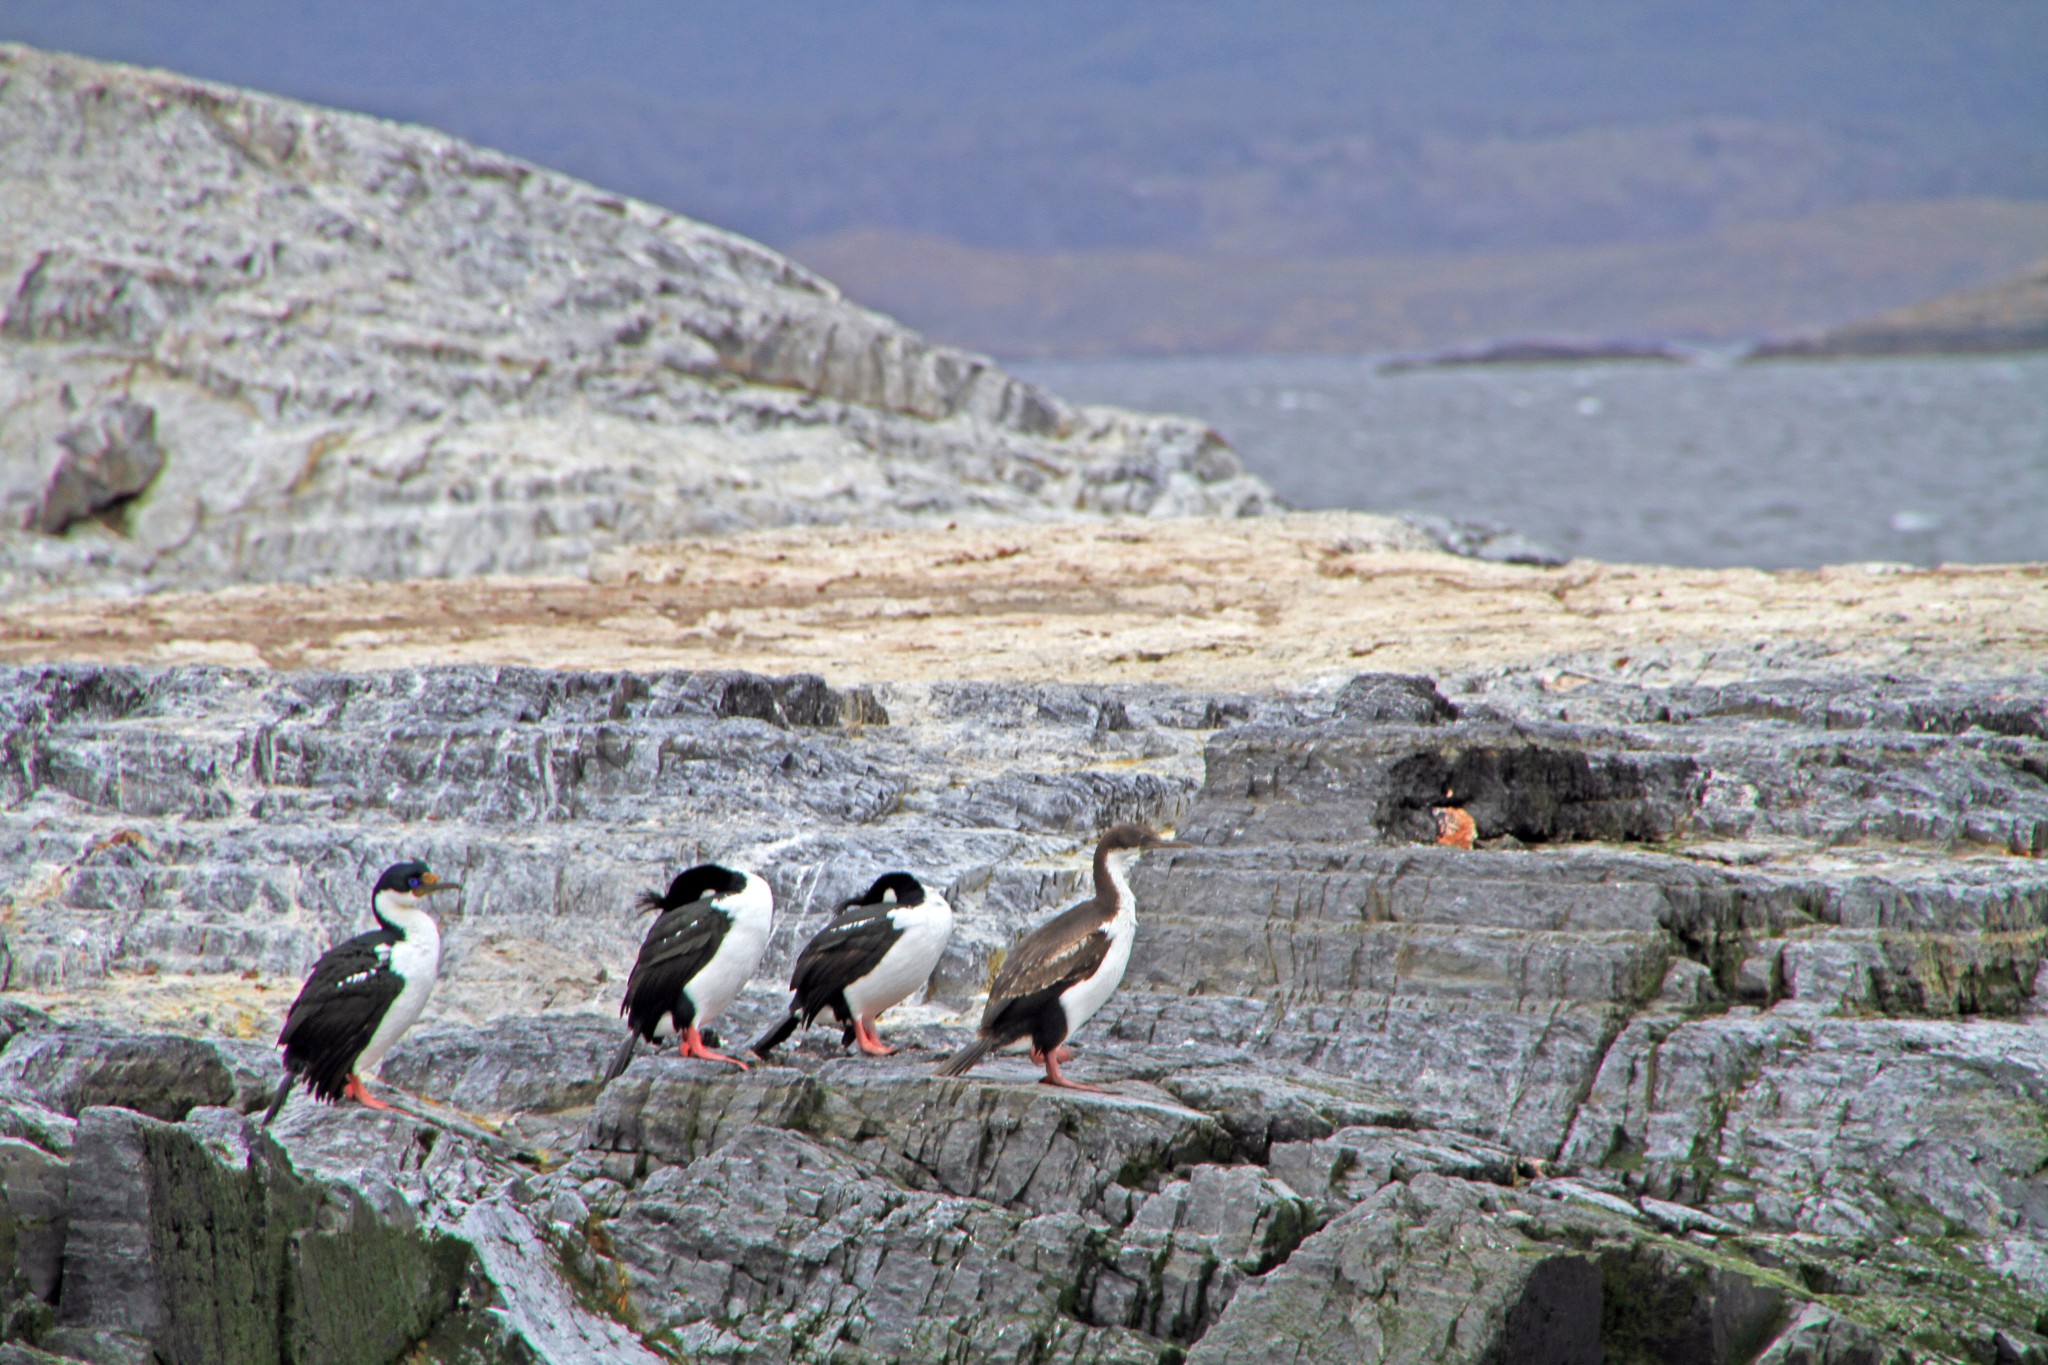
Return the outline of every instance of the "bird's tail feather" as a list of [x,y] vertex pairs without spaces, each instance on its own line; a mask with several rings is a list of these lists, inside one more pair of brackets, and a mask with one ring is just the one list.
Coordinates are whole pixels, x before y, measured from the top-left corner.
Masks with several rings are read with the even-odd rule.
[[297,1075],[291,1071],[287,1070],[271,1103],[262,1119],[262,1126],[268,1127],[286,1102],[291,1090],[298,1079]]
[[791,1010],[787,1016],[774,1027],[754,1042],[749,1049],[758,1056],[765,1058],[774,1049],[782,1044],[799,1026],[799,1017],[797,1011]]
[[616,1078],[626,1070],[633,1058],[638,1038],[637,1032],[629,1030],[615,1054],[604,1075],[604,1080],[608,1082]]
[[942,1076],[957,1076],[962,1075],[984,1058],[994,1049],[994,1043],[988,1039],[977,1038],[953,1054],[936,1068],[936,1074]]

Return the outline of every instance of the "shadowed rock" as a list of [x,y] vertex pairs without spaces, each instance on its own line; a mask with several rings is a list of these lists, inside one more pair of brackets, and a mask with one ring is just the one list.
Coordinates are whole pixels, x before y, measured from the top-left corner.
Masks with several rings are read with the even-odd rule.
[[156,440],[154,410],[125,398],[109,399],[81,420],[65,428],[55,437],[56,459],[40,498],[27,515],[27,529],[52,534],[146,490],[164,466],[164,455]]
[[1387,1186],[1316,1233],[1278,1270],[1237,1294],[1217,1325],[1189,1353],[1189,1362],[1260,1360],[1303,1363],[1339,1359],[1593,1365],[1603,1360],[1747,1361],[1787,1317],[1782,1292],[1749,1276],[1710,1270],[1698,1261],[1644,1247],[1627,1224],[1489,1187],[1427,1173]]
[[249,1108],[264,1098],[267,1088],[259,1054],[233,1045],[166,1034],[122,1036],[91,1030],[52,1028],[18,1037],[0,1051],[0,1089],[11,1095],[27,1095],[57,1111],[77,1118],[92,1106],[114,1105],[175,1123],[197,1107],[232,1105]]
[[404,1352],[453,1311],[470,1258],[465,1245],[390,1224],[346,1187],[321,1187],[298,1177],[276,1144],[238,1114],[209,1109],[182,1125],[169,1125],[121,1109],[91,1109],[82,1117],[71,1163],[71,1195],[62,1298],[50,1344],[60,1351],[77,1344],[102,1359],[105,1347],[127,1341],[140,1353],[181,1361],[300,1359],[384,1361]]
[[28,1101],[0,1101],[0,1303],[11,1313],[26,1296],[52,1305],[57,1299],[69,1214],[69,1169],[75,1124]]

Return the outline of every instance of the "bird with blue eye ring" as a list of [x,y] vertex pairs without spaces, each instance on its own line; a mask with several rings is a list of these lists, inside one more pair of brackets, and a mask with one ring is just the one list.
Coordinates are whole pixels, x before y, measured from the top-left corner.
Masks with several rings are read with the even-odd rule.
[[363,1079],[421,1014],[437,980],[441,949],[438,925],[424,907],[430,897],[460,890],[460,883],[443,882],[421,861],[404,861],[387,868],[374,886],[370,907],[379,927],[333,947],[321,956],[288,1013],[278,1041],[284,1049],[284,1077],[262,1122],[270,1123],[300,1081],[319,1100],[332,1104],[346,1098],[378,1110],[392,1107],[370,1093]]

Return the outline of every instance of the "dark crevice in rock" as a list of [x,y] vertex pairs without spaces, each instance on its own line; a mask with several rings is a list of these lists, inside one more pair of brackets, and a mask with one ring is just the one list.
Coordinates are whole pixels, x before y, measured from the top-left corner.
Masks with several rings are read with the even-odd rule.
[[1691,758],[1590,753],[1553,747],[1476,744],[1467,747],[1419,750],[1394,762],[1387,771],[1388,800],[1381,830],[1390,838],[1419,831],[1423,814],[1432,806],[1458,805],[1471,814],[1488,837],[1511,836],[1524,845],[1585,841],[1658,843],[1684,827],[1697,803],[1705,777]]
[[1191,818],[1188,836],[1207,844],[1248,842],[1256,834],[1278,842],[1415,844],[1435,841],[1431,807],[1458,805],[1475,818],[1482,838],[1510,837],[1524,845],[1576,842],[1660,842],[1688,828],[1700,806],[1707,775],[1692,755],[1627,749],[1608,736],[1578,732],[1541,735],[1487,721],[1437,719],[1431,724],[1354,725],[1347,719],[1320,726],[1247,725],[1221,734],[1209,745],[1204,803]]
[[852,724],[888,725],[887,711],[868,688],[845,693],[828,686],[815,674],[798,674],[777,679],[748,674],[728,674],[714,704],[715,713],[722,718],[752,718],[785,727],[836,727]]
[[1560,1125],[1558,1145],[1549,1153],[1548,1160],[1560,1161],[1583,1108],[1592,1093],[1601,1071],[1614,1045],[1634,1016],[1634,1012],[1617,1012],[1608,1022],[1585,1066],[1581,1080]]
[[1507,1310],[1500,1336],[1485,1365],[1600,1365],[1607,1357],[1603,1349],[1602,1314],[1605,1298],[1598,1266],[1583,1256],[1553,1256],[1538,1262],[1525,1281],[1521,1294]]
[[1680,1261],[1653,1245],[1606,1252],[1598,1261],[1599,1336],[1604,1358],[1615,1365],[1738,1365],[1751,1361],[1783,1329],[1791,1315],[1786,1296],[1779,1288],[1733,1272]]

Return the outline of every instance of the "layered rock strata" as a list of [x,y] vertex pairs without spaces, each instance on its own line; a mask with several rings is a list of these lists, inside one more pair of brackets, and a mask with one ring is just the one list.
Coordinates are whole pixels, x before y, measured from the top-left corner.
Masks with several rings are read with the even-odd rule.
[[[10,1337],[79,1359],[202,1358],[234,1332],[310,1343],[363,1311],[352,1262],[306,1288],[325,1230],[356,1227],[404,1288],[361,1343],[400,1339],[422,1359],[1787,1361],[2041,1358],[2048,1258],[2037,980],[2048,929],[2048,712],[2040,679],[1940,683],[1841,675],[1700,688],[1587,683],[1562,694],[1521,671],[1429,680],[1367,674],[1333,695],[1278,698],[1134,688],[828,686],[741,674],[589,675],[453,668],[360,677],[72,667],[7,674],[6,930],[13,985],[61,1011],[0,1010]],[[717,851],[756,859],[786,907],[770,962],[728,1023],[741,1036],[778,1010],[777,974],[832,895],[896,861],[932,875],[967,926],[923,1003],[892,1030],[912,1051],[886,1062],[844,1056],[827,1030],[749,1074],[653,1054],[602,1086],[617,977],[638,938],[625,897],[679,861]],[[276,1073],[265,1037],[305,961],[358,920],[363,871],[404,849],[466,879],[436,1010],[386,1064],[387,1080],[502,1124],[503,1139],[296,1100],[268,1137],[246,1126]],[[960,1036],[996,948],[1066,894],[1094,829],[1126,815],[1179,825],[1187,848],[1140,863],[1141,938],[1125,988],[1083,1038],[1075,1068],[1117,1093],[1077,1097],[1040,1089],[1021,1057],[938,1083],[928,1064]],[[194,1198],[261,1229],[234,1267],[186,1249]],[[1476,816],[1478,849],[1434,847],[1427,811],[1450,800]],[[154,1281],[123,1271],[141,1246],[176,1247]],[[205,1306],[231,1284],[261,1320]]]
[[349,575],[395,578],[577,568],[605,547],[765,525],[1259,511],[1272,499],[1213,432],[1194,422],[1072,407],[975,356],[931,344],[765,247],[441,134],[148,71],[0,45],[0,455],[0,588],[207,584]]

